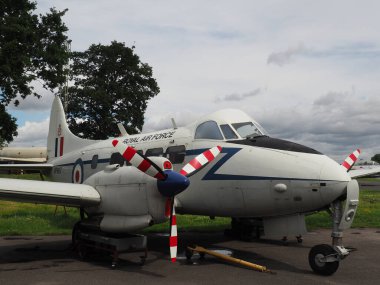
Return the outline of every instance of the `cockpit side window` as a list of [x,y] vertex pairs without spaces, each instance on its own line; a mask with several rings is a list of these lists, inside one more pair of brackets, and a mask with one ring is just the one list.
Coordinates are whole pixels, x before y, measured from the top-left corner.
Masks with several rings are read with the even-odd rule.
[[224,139],[222,135],[216,122],[214,121],[208,121],[199,125],[196,130],[195,135],[195,139],[207,139],[222,140]]
[[223,133],[225,138],[228,139],[237,139],[238,137],[232,129],[228,124],[222,124],[224,125],[220,125],[220,127]]

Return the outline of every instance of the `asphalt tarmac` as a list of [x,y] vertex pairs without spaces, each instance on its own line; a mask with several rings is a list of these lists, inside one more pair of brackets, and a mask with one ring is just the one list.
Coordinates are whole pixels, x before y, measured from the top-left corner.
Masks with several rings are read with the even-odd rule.
[[[108,255],[99,253],[90,255],[87,260],[81,260],[70,248],[71,236],[15,237],[0,237],[0,284],[33,284],[37,285],[60,284],[178,284],[335,284],[378,284],[380,277],[380,229],[350,229],[345,233],[344,244],[358,249],[341,262],[338,270],[333,276],[325,277],[314,274],[309,267],[308,260],[308,254],[311,247],[317,244],[330,243],[330,230],[320,230],[306,234],[303,243],[299,244],[294,240],[290,240],[287,246],[278,241],[260,241],[246,242],[233,240],[226,237],[221,233],[180,233],[179,240],[180,244],[178,262],[173,264],[169,261],[168,250],[168,239],[166,235],[152,234],[148,236],[149,255],[144,266],[140,265],[139,253],[126,254],[115,270],[110,269],[111,259]],[[190,263],[185,259],[184,246],[189,244],[196,244],[211,249],[216,249],[223,253],[230,254],[234,257],[266,266],[277,274],[262,273],[236,265],[228,264],[208,256],[202,261],[195,254]]]

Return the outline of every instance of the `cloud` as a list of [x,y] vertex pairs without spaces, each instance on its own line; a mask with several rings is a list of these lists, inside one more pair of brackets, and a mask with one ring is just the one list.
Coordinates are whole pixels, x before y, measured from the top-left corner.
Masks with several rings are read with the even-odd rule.
[[267,64],[274,64],[279,66],[283,66],[287,64],[289,64],[293,62],[295,57],[303,54],[307,52],[308,51],[303,44],[299,44],[298,46],[289,48],[285,51],[279,52],[274,52],[269,55],[267,59]]
[[234,93],[227,95],[218,97],[213,101],[217,103],[225,101],[241,101],[247,98],[256,96],[260,94],[261,93],[261,89],[259,88],[252,91],[245,93],[237,94],[239,93]]
[[175,121],[177,126],[180,127],[184,126],[198,119],[199,117],[196,113],[187,111],[183,111],[181,112],[176,112],[171,114],[165,115],[161,115],[149,116],[151,117],[145,119],[145,124],[144,124],[142,132],[145,133],[164,129],[168,129],[173,127],[171,120],[173,117]]
[[[330,2],[326,13],[326,3],[316,2],[312,5],[303,5],[301,0],[290,3],[286,1],[244,1],[244,5],[238,5],[232,1],[193,1],[149,1],[148,5],[143,1],[113,0],[109,1],[93,0],[90,5],[85,1],[40,0],[37,5],[40,13],[44,13],[54,6],[60,10],[68,8],[64,20],[69,29],[68,35],[72,42],[72,49],[78,51],[87,49],[92,43],[108,44],[113,40],[124,42],[130,47],[136,41],[136,54],[153,68],[153,73],[162,92],[148,103],[144,131],[171,127],[170,117],[174,117],[180,126],[200,116],[225,106],[243,109],[254,117],[275,136],[300,142],[313,147],[327,154],[344,158],[357,144],[366,150],[373,152],[379,151],[377,134],[378,114],[372,109],[380,104],[376,98],[380,92],[378,81],[380,77],[380,57],[379,16],[380,2],[363,0],[359,10],[356,1],[345,1],[343,10],[341,1]],[[252,90],[252,82],[257,86],[265,86],[265,95],[245,99],[240,90]],[[342,91],[353,85],[358,89],[357,95]],[[286,65],[302,59],[302,64]],[[29,121],[40,121],[44,115]],[[292,68],[273,68],[272,65]],[[23,117],[32,117],[32,111]],[[44,112],[38,111],[39,116]]]
[[340,161],[351,152],[359,147],[363,150],[363,157],[369,158],[374,154],[380,152],[380,118],[378,115],[378,106],[380,106],[380,98],[373,97],[368,99],[355,97],[351,92],[330,92],[319,97],[310,106],[296,107],[292,109],[284,108],[278,108],[269,113],[265,112],[261,113],[260,122],[272,136],[291,140],[314,148]]
[[35,120],[34,122],[30,121],[26,121],[24,125],[18,128],[18,135],[11,144],[12,148],[17,146],[21,147],[42,146],[46,146],[48,132],[49,126],[49,118],[46,118],[45,120],[37,122]]
[[314,101],[313,105],[317,107],[322,107],[334,105],[339,104],[342,98],[348,95],[348,93],[330,92],[318,98]]
[[19,96],[18,96],[14,99],[19,101],[19,105],[16,107],[14,104],[14,100],[9,104],[7,108],[12,111],[24,111],[28,112],[41,111],[45,111],[50,110],[54,97],[54,96],[51,92],[44,90],[38,93],[42,96],[39,100],[37,97],[33,96],[28,96],[24,99],[23,99]]

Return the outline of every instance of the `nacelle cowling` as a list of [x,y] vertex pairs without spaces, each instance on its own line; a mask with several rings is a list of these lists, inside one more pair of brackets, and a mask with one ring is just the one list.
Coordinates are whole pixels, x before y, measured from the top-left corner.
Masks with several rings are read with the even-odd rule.
[[[161,195],[157,187],[157,180],[143,173],[132,166],[127,166],[121,167],[117,164],[107,166],[105,170],[98,172],[87,179],[84,183],[93,187],[99,192],[101,198],[101,202],[99,206],[84,209],[91,216],[105,215],[100,224],[101,229],[108,232],[128,232],[141,229],[153,224],[161,223],[166,221],[165,210],[166,198]],[[149,158],[162,169],[172,167],[170,162],[166,158],[160,157],[151,157]]]

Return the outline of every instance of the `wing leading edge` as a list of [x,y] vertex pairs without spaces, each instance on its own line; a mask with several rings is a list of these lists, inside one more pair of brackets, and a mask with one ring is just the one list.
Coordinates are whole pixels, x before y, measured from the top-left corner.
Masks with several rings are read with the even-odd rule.
[[98,192],[91,186],[83,184],[75,184],[55,182],[40,181],[0,178],[0,199],[4,200],[35,203],[84,207],[95,206],[99,204],[101,200]]
[[380,173],[380,167],[376,167],[372,168],[364,169],[351,170],[348,172],[352,179],[353,178],[357,178],[364,177],[372,175],[379,173]]
[[53,168],[53,164],[45,163],[37,163],[35,164],[0,164],[0,170],[50,170]]

